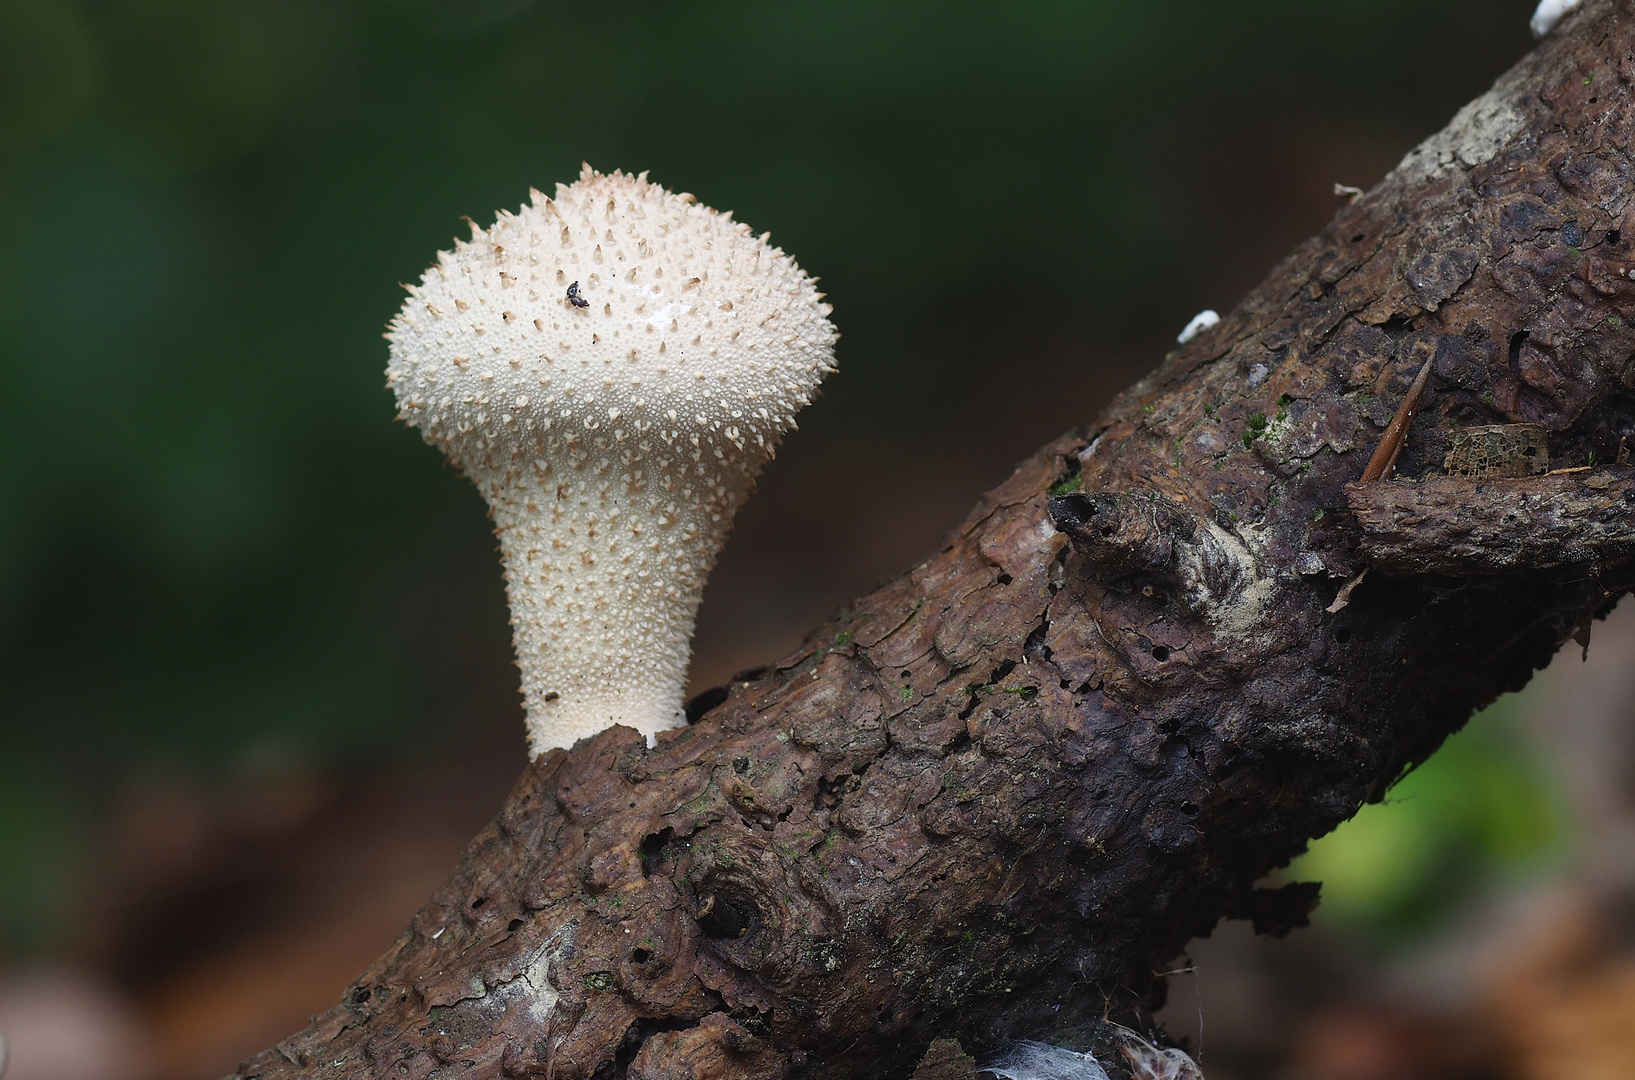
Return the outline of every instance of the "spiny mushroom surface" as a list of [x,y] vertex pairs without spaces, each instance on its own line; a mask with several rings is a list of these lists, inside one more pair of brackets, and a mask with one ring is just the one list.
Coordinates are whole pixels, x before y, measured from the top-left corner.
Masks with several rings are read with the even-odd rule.
[[795,262],[741,222],[635,175],[597,173],[587,165],[578,181],[530,203],[440,255],[390,325],[388,378],[404,418],[476,483],[491,508],[502,551],[532,752],[536,755],[622,722],[649,735],[684,724],[682,693],[703,582],[755,478],[833,363],[831,309]]

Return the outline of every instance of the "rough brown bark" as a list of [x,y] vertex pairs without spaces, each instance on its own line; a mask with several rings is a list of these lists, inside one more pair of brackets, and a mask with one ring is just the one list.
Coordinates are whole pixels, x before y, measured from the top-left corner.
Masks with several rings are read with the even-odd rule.
[[[1454,426],[1525,421],[1546,426],[1557,466],[1611,460],[1635,425],[1635,226],[1630,211],[1635,12],[1628,2],[1596,0],[1285,262],[1223,322],[1172,355],[1089,426],[1047,445],[986,498],[927,561],[842,611],[794,653],[704,698],[692,727],[660,737],[656,750],[622,727],[534,762],[456,873],[333,1011],[241,1068],[242,1077],[348,1076],[747,1077],[908,1076],[934,1034],[954,1035],[979,1056],[1011,1036],[1067,1041],[1118,1068],[1106,1018],[1141,1027],[1163,991],[1162,964],[1225,914],[1276,932],[1301,923],[1315,896],[1309,886],[1257,891],[1254,884],[1426,756],[1478,706],[1523,683],[1578,626],[1635,582],[1627,546],[1581,541],[1572,514],[1533,544],[1510,545],[1508,513],[1544,514],[1555,491],[1626,490],[1627,470],[1524,481],[1398,480],[1348,490],[1427,356],[1434,371],[1396,468],[1399,478],[1433,473]],[[1414,504],[1389,527],[1412,558],[1385,558],[1382,506]],[[1336,615],[1324,610],[1374,554],[1381,562]],[[1556,558],[1557,544],[1583,548],[1588,558]]]
[[1620,466],[1525,478],[1477,481],[1456,477],[1428,477],[1415,484],[1349,484],[1346,497],[1362,532],[1361,555],[1370,564],[1397,574],[1438,574],[1458,577],[1571,567],[1592,570],[1601,564],[1626,561],[1635,555],[1635,469]]

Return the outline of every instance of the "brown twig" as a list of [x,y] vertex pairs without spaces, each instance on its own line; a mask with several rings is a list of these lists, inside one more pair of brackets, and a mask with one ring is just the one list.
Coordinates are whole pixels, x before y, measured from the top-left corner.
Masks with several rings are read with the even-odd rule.
[[1434,355],[1426,360],[1386,430],[1379,445],[1361,477],[1361,482],[1370,482],[1389,478],[1401,450],[1430,374],[1434,361]]

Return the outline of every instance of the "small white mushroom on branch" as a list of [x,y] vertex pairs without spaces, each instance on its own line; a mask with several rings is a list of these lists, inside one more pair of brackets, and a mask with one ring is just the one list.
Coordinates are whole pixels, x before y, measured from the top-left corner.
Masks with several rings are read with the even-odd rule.
[[1564,17],[1581,6],[1583,0],[1541,0],[1530,21],[1530,28],[1534,36],[1541,39],[1550,34]]
[[1205,309],[1188,322],[1176,339],[1178,344],[1186,344],[1203,332],[1217,325],[1220,321],[1220,317],[1217,312],[1211,309]]
[[596,173],[587,165],[576,184],[559,186],[554,200],[533,191],[531,203],[440,255],[391,324],[388,378],[404,418],[476,483],[491,508],[501,546],[532,754],[564,746],[618,723],[649,735],[685,724],[682,696],[695,618],[705,579],[756,476],[834,363],[831,308],[791,258],[725,214],[633,175]]

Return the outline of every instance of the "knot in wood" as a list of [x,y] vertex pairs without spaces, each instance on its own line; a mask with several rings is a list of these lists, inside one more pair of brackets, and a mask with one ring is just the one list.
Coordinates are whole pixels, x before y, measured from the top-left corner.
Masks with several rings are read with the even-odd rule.
[[1052,498],[1047,508],[1054,525],[1067,536],[1074,549],[1091,563],[1092,575],[1104,581],[1141,573],[1161,573],[1173,565],[1176,543],[1190,541],[1196,534],[1196,523],[1189,513],[1161,495],[1101,492],[1087,493],[1078,492]]

